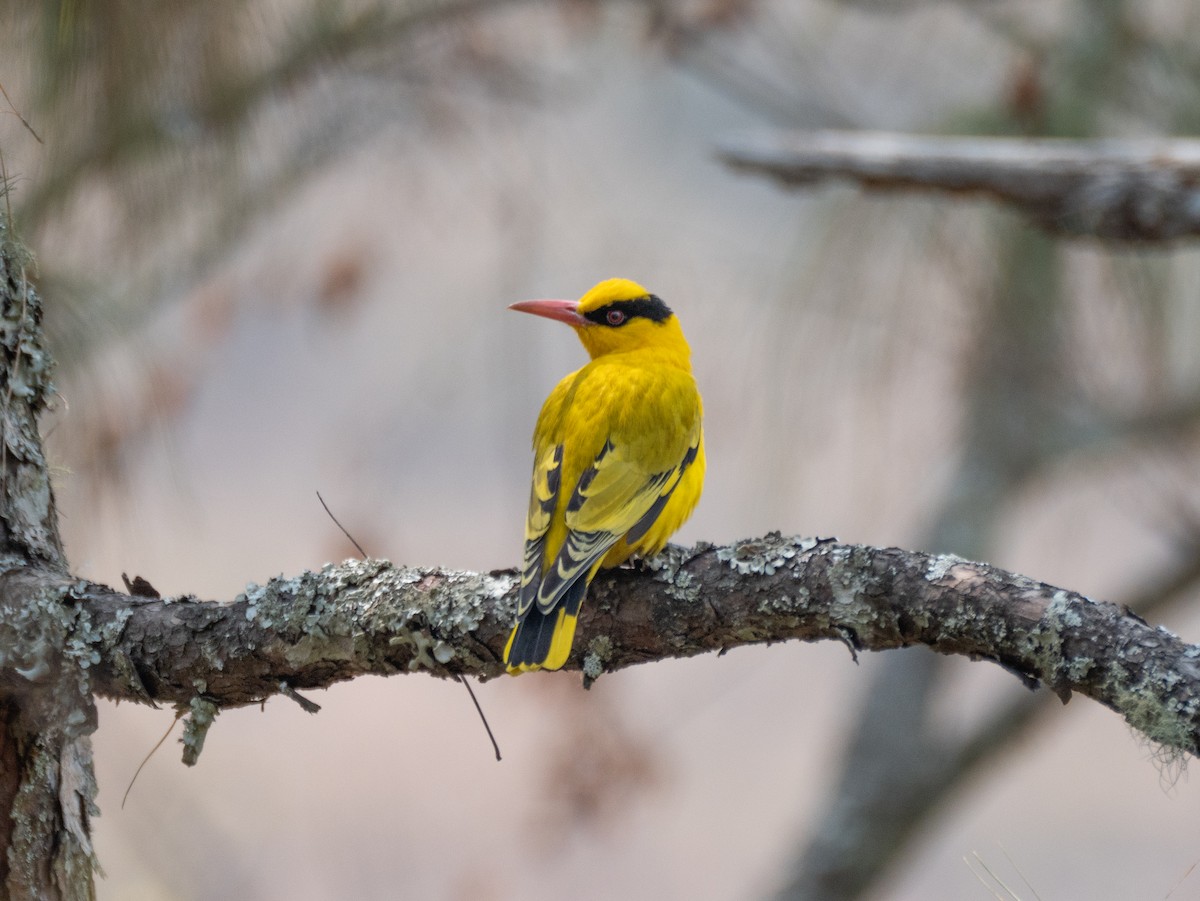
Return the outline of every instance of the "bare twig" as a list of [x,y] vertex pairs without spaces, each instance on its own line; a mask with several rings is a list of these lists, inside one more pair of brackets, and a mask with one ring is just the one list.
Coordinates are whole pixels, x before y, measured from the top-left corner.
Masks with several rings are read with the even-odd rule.
[[20,112],[8,94],[2,83],[0,83],[0,92],[9,106],[10,110],[19,120],[26,129],[35,139],[40,144],[44,144],[44,142],[31,125]]
[[285,681],[279,682],[279,693],[292,700],[306,712],[310,714],[317,714],[321,709],[320,705],[304,697],[298,693]]

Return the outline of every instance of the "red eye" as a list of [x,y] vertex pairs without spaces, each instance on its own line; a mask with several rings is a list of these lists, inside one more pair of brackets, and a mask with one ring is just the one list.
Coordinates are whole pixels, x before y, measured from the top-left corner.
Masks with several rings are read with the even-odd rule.
[[609,326],[619,326],[625,321],[626,317],[624,312],[615,309],[607,312],[606,319]]

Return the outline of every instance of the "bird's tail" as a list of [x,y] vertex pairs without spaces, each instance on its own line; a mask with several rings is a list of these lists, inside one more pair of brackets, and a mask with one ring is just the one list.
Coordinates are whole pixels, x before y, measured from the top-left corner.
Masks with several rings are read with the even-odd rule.
[[534,602],[513,629],[504,651],[504,661],[510,673],[515,674],[541,669],[556,670],[564,665],[570,653],[576,628],[578,613],[587,589],[588,581],[580,577],[551,610],[544,612]]

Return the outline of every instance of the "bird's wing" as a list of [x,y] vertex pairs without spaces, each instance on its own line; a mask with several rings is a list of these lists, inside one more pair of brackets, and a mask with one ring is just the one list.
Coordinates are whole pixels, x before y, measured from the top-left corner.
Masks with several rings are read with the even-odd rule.
[[[577,482],[565,509],[566,538],[553,563],[545,573],[536,594],[537,608],[545,613],[552,611],[576,582],[588,575],[611,548],[634,528],[645,531],[669,498],[683,470],[694,459],[699,440],[698,436],[676,465],[653,473],[632,458],[627,449],[610,438]],[[532,551],[527,536],[526,567],[535,553],[540,558],[544,545]]]
[[537,597],[541,583],[541,573],[546,540],[557,501],[561,481],[562,445],[552,445],[544,450],[536,460],[532,482],[530,502],[526,520],[525,543],[520,591],[518,601],[518,616],[523,616],[530,608]]
[[657,520],[670,499],[683,474],[697,458],[702,440],[702,428],[699,420],[697,420],[689,441],[688,447],[672,478],[668,479],[669,487],[662,491],[647,512],[629,529],[624,538],[627,546],[636,546]]

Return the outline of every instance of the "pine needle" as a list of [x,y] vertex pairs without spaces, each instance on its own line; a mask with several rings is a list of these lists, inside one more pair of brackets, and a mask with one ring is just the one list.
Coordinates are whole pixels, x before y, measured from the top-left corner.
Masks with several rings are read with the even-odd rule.
[[1164,901],[1168,901],[1172,895],[1192,873],[1200,863],[1200,860],[1192,864],[1185,872],[1182,876],[1164,897]]
[[137,768],[123,796],[120,807],[123,809],[129,794],[133,786],[145,765],[163,744],[185,712],[183,709],[177,710],[174,718],[166,731],[141,762]]
[[1001,851],[1020,879],[1029,889],[1032,893],[1035,901],[1043,901],[1032,884],[1024,876],[1022,871],[1015,863],[1005,847],[1001,844],[997,843]]
[[12,113],[19,119],[22,124],[37,141],[40,145],[45,143],[42,139],[20,112],[7,93],[1,82],[0,85],[0,92],[8,104]]
[[[1000,879],[992,871],[976,851],[970,854],[973,859],[963,858],[968,867],[984,887],[999,901],[1021,901],[1020,896],[1014,892]],[[997,885],[1006,893],[1002,894],[996,888],[992,886],[976,868],[977,866]]]
[[484,713],[467,679],[463,676],[459,674],[458,678],[467,690],[482,722],[494,749],[496,762],[502,761],[500,749]]
[[330,509],[323,499],[319,491],[316,494],[325,511],[330,518],[352,544],[359,552],[361,556],[365,559],[369,556],[362,547],[332,513]]

